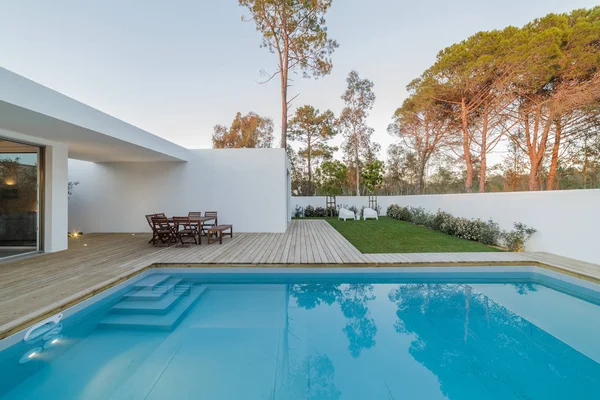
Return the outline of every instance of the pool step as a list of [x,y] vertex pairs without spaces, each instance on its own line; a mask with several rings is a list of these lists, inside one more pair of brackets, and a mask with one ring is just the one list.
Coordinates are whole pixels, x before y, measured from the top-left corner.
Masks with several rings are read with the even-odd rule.
[[154,274],[142,279],[134,284],[133,286],[137,288],[141,288],[154,287],[159,285],[167,280],[171,277],[170,275],[160,274]]
[[143,314],[128,314],[110,313],[104,319],[99,322],[99,327],[118,329],[134,329],[172,331],[183,318],[185,314],[193,305],[205,291],[207,287],[200,285],[192,285],[189,289],[189,295],[182,294],[176,303],[167,314],[163,315]]
[[127,299],[145,301],[157,300],[161,298],[172,291],[182,290],[177,288],[177,285],[183,281],[180,279],[175,278],[171,278],[161,281],[160,283],[153,286],[139,287],[126,294],[123,298]]
[[130,314],[154,314],[163,315],[169,312],[177,303],[181,299],[190,294],[191,285],[187,284],[177,284],[173,291],[153,301],[144,300],[126,299],[117,304],[111,308],[111,313]]

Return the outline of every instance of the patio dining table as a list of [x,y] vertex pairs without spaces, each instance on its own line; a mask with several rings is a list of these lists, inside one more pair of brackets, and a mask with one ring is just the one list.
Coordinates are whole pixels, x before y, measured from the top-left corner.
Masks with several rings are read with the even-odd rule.
[[[190,223],[191,223],[198,226],[198,231],[200,235],[201,235],[203,231],[203,227],[202,229],[204,223],[210,221],[215,221],[216,224],[216,219],[217,217],[212,216],[210,217],[189,217]],[[166,220],[170,223],[168,224],[173,224],[174,222],[173,218],[171,217],[170,217]]]

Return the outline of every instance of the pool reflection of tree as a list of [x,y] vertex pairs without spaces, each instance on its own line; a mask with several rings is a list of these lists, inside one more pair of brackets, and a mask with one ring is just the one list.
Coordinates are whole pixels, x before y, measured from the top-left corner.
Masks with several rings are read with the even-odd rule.
[[534,284],[526,282],[527,283],[516,283],[512,284],[518,294],[522,295],[526,295],[532,292],[536,292],[538,290],[536,286]]
[[296,300],[299,307],[306,309],[311,309],[322,304],[332,305],[337,302],[347,322],[343,330],[349,341],[348,349],[354,358],[359,357],[363,349],[374,347],[377,328],[368,308],[368,302],[375,299],[373,292],[373,285],[361,283],[339,284],[308,284],[290,284],[290,293]]
[[397,320],[394,326],[398,333],[414,335],[409,351],[413,358],[422,364],[437,376],[442,392],[451,399],[492,398],[541,398],[580,398],[573,390],[589,394],[600,382],[600,365],[579,353],[544,331],[483,295],[474,293],[468,285],[446,284],[404,284],[389,292],[389,300],[397,304]]
[[313,354],[308,356],[296,365],[291,366],[290,373],[290,384],[286,391],[285,396],[291,400],[299,399],[308,400],[335,400],[341,398],[341,393],[335,385],[335,370],[332,361],[324,354]]

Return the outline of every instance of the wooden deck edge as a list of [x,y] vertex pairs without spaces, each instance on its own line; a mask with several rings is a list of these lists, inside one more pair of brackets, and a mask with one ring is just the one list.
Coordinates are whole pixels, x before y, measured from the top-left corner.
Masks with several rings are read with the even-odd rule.
[[384,268],[389,267],[469,267],[502,266],[534,266],[543,268],[591,282],[596,284],[600,284],[600,279],[596,277],[538,261],[484,261],[464,262],[460,261],[454,262],[401,262],[379,263],[318,263],[304,264],[298,263],[286,264],[236,263],[227,264],[219,263],[156,263],[151,266],[155,268],[353,268],[376,267]]
[[0,340],[20,331],[59,312],[76,305],[89,298],[121,283],[149,269],[154,268],[153,264],[143,267],[139,267],[95,285],[89,288],[76,293],[26,315],[0,326]]
[[397,267],[469,267],[502,266],[536,266],[591,282],[600,285],[600,279],[570,270],[541,262],[533,261],[492,261],[470,262],[415,262],[405,263],[401,262],[385,263],[361,263],[281,264],[263,264],[251,263],[247,264],[237,263],[228,264],[212,263],[155,263],[142,267],[138,267],[134,269],[86,289],[8,323],[0,326],[0,340],[16,333],[59,312],[76,305],[141,273],[153,268],[353,268],[376,267],[382,268]]

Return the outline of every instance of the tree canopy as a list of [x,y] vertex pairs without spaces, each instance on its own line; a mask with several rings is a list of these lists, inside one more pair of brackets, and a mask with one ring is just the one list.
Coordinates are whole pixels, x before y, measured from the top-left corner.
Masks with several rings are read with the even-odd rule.
[[318,160],[331,157],[336,148],[328,146],[327,142],[337,134],[335,127],[335,118],[333,113],[329,110],[321,112],[308,104],[297,109],[294,117],[290,122],[290,132],[289,136],[292,141],[301,143],[301,147],[298,152],[299,157],[306,159],[308,176],[308,193],[313,194],[312,176],[313,166]]
[[260,117],[258,114],[251,112],[243,116],[238,112],[229,128],[222,125],[215,125],[212,139],[214,148],[267,148],[272,146],[273,138],[273,123],[271,119]]
[[276,76],[280,76],[282,109],[282,124],[281,147],[286,149],[288,110],[291,100],[288,99],[289,73],[299,71],[305,78],[322,76],[329,74],[332,68],[331,54],[338,46],[337,42],[329,38],[325,24],[325,15],[331,6],[332,0],[239,0],[240,6],[246,7],[250,13],[249,20],[254,21],[257,29],[263,36],[262,46],[278,56],[278,67],[275,72],[268,74],[267,82]]
[[[379,194],[412,194],[591,188],[600,188],[600,6],[558,14],[549,14],[520,27],[510,26],[503,29],[479,32],[440,51],[431,65],[407,85],[408,97],[400,99],[388,127],[388,133],[397,140],[388,150],[383,181],[372,189]],[[335,190],[346,195],[363,193],[370,190],[370,185],[365,184],[363,171],[378,158],[379,145],[372,140],[373,129],[369,126],[368,118],[375,102],[374,83],[352,70],[346,81],[347,87],[342,97],[344,105],[336,122],[337,128],[344,138],[341,148],[347,173],[342,186]],[[304,159],[297,174],[305,183],[308,170]],[[321,182],[328,181],[318,178],[316,192],[323,193]],[[336,164],[335,177],[341,169]]]

